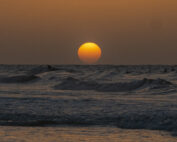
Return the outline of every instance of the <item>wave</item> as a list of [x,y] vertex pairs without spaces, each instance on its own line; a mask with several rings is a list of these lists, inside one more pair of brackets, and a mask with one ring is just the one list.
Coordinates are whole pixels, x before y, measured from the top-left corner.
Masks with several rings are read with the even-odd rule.
[[70,125],[81,126],[93,126],[97,125],[110,126],[116,126],[120,128],[133,129],[141,129],[160,130],[164,130],[168,131],[175,132],[177,131],[177,113],[173,112],[159,112],[153,111],[155,112],[143,113],[133,113],[121,114],[113,116],[112,115],[108,116],[100,115],[85,115],[80,114],[74,115],[51,116],[42,115],[22,114],[1,114],[0,119],[0,125],[3,126],[47,126],[56,125],[54,126],[61,125],[65,125],[72,126]]
[[0,78],[0,83],[25,83],[38,80],[39,79],[41,79],[37,76],[33,75],[19,75],[17,76],[3,77],[2,75]]
[[170,86],[174,86],[172,83],[166,80],[160,79],[161,78],[155,79],[149,79],[145,78],[141,80],[136,80],[131,82],[121,83],[99,83],[92,81],[84,81],[71,77],[66,78],[63,82],[59,84],[54,86],[55,89],[66,90],[94,90],[104,92],[118,92],[131,91],[139,89],[146,89],[144,88],[152,89],[156,89],[169,88]]
[[43,65],[35,67],[30,70],[29,71],[30,74],[38,74],[46,72],[55,71],[59,70],[59,69],[50,65]]

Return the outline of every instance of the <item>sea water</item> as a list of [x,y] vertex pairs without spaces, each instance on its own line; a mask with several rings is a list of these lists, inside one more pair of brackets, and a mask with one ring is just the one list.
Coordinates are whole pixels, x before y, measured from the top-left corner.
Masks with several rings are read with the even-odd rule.
[[0,140],[5,142],[12,141],[44,141],[48,142],[59,141],[63,142],[68,141],[123,141],[158,141],[176,141],[177,129],[177,66],[161,65],[122,66],[104,65],[85,66],[73,65],[57,65],[53,66],[43,65],[0,65]]

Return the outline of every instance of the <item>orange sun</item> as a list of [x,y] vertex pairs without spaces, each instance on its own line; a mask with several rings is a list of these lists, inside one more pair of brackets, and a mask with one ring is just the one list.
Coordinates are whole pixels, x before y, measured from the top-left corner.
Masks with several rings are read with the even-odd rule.
[[88,64],[92,64],[98,61],[101,56],[101,48],[96,44],[91,42],[87,42],[87,43],[82,44],[78,50],[78,55],[81,61],[83,61],[83,62]]

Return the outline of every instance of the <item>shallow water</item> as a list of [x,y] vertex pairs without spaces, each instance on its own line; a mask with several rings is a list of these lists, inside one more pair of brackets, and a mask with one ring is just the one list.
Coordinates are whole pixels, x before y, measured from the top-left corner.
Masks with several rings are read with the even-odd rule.
[[112,127],[68,127],[65,126],[61,127],[0,127],[0,138],[1,142],[109,142],[107,141],[114,142],[176,142],[177,138],[173,137],[166,132],[157,131],[141,130],[125,130]]

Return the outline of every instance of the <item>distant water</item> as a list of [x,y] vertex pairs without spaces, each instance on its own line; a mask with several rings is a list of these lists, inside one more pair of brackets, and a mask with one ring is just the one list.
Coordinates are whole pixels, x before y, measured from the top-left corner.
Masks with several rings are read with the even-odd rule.
[[[124,133],[129,133],[128,130],[117,129],[120,128],[125,128],[130,130],[131,134],[144,133],[144,129],[148,130],[147,136],[151,138],[153,133],[161,136],[161,132],[157,133],[150,130],[162,130],[168,132],[173,136],[177,136],[177,66],[159,65],[153,66],[149,65],[137,66],[123,66],[101,65],[88,66],[70,65],[57,65],[53,66],[41,65],[0,65],[0,134],[9,132],[10,134],[15,135],[22,130],[28,133],[40,129],[39,133],[41,132],[40,136],[44,136],[44,129],[50,129],[57,138],[57,130],[64,135],[64,127],[67,135],[71,131],[78,131],[77,136],[78,137],[83,135],[81,128],[88,133],[84,134],[89,140],[92,130],[97,130],[96,138],[102,133],[102,129]],[[1,135],[0,140],[7,137]]]

